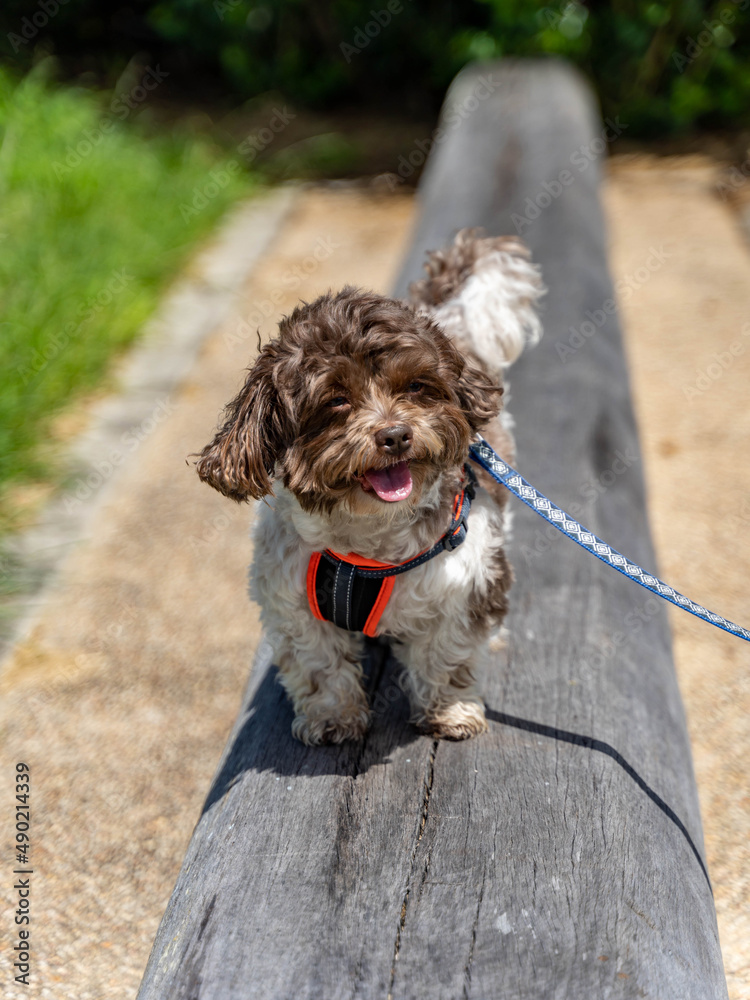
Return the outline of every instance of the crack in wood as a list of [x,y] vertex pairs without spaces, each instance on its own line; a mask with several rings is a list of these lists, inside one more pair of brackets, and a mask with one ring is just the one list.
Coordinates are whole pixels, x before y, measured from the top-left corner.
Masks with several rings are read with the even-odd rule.
[[[357,812],[352,810],[355,784],[359,776],[363,773],[362,764],[367,752],[372,729],[368,728],[351,761],[351,773],[346,776],[350,779],[345,785],[339,809],[339,819],[334,847],[337,869],[345,867],[347,859],[344,850],[350,839],[353,829],[353,821]],[[380,684],[385,672],[388,656],[388,648],[381,644],[372,643],[368,648],[368,660],[371,670],[366,676],[368,696],[370,700]]]
[[200,940],[204,933],[208,922],[213,912],[216,903],[217,895],[214,894],[200,923],[197,940]]
[[200,1000],[203,981],[202,973],[208,941],[210,934],[203,940],[206,929],[215,907],[217,899],[216,892],[212,897],[202,917],[195,939],[185,952],[182,963],[187,970],[185,982],[186,990],[186,1000]]
[[[434,778],[434,764],[438,746],[438,740],[434,740],[431,747],[429,759],[423,785],[423,793],[420,814],[419,828],[410,861],[410,867],[401,907],[394,945],[387,1000],[393,1000],[393,989],[395,978],[396,966],[399,956],[401,938],[405,925],[408,905],[415,868],[417,854],[423,835],[426,824],[429,808],[429,804]],[[426,868],[429,864],[429,854],[423,875],[422,885],[426,876]]]
[[474,957],[474,953],[480,912],[484,894],[486,877],[486,870],[483,875],[477,906],[472,928],[469,953],[467,962],[464,968],[464,977],[463,1000],[469,1000],[471,983],[471,971]]

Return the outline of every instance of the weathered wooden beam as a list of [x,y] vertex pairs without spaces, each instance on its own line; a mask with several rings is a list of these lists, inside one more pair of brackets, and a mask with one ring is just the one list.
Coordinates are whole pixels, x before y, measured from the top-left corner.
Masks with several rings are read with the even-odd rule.
[[[262,655],[253,673],[243,711],[232,734],[159,931],[139,995],[140,1000],[280,1000],[508,998],[514,1000],[596,1000],[637,997],[684,1000],[727,997],[712,897],[705,870],[699,812],[684,718],[674,673],[666,615],[659,603],[561,537],[549,538],[543,521],[517,508],[511,557],[516,569],[508,642],[485,680],[490,733],[464,743],[436,743],[411,729],[393,662],[376,648],[370,668],[376,719],[364,745],[309,749],[290,739],[291,710]],[[491,235],[522,230],[548,283],[544,341],[513,368],[510,408],[516,418],[521,470],[533,482],[631,558],[655,569],[646,514],[640,457],[618,321],[607,303],[613,298],[598,191],[601,127],[582,82],[562,64],[492,64],[462,73],[452,88],[421,188],[421,219],[397,290],[419,275],[424,250],[444,244],[459,227],[482,224]]]

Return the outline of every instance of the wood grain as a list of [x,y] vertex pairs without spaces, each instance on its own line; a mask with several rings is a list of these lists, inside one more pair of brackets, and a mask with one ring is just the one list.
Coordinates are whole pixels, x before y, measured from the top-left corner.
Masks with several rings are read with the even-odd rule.
[[[508,643],[485,679],[490,733],[465,743],[436,743],[411,729],[395,665],[382,647],[373,647],[369,670],[375,711],[373,728],[362,746],[310,750],[290,739],[291,712],[262,649],[239,717],[189,848],[139,992],[140,1000],[216,1000],[310,998],[589,1000],[640,997],[686,1000],[727,997],[712,897],[702,863],[702,835],[684,717],[674,674],[666,615],[657,602],[547,527],[517,503],[511,558],[516,569]],[[452,88],[420,190],[421,216],[397,291],[418,275],[425,249],[439,247],[464,225],[483,225],[491,235],[513,231],[528,202],[544,206],[522,231],[548,283],[544,341],[513,368],[510,407],[516,419],[521,471],[539,488],[634,560],[656,570],[646,514],[643,479],[618,320],[604,305],[613,296],[598,191],[597,140],[602,128],[582,83],[564,65],[491,64],[462,73]],[[588,319],[595,329],[564,362],[558,351]]]

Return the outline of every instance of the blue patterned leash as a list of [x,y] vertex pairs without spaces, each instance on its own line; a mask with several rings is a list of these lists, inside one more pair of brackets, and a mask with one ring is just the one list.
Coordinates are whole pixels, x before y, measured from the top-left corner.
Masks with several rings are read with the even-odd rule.
[[559,508],[532,486],[515,470],[502,460],[484,439],[479,436],[470,447],[470,457],[481,466],[495,479],[557,529],[603,562],[656,595],[702,619],[746,641],[750,641],[750,631],[720,616],[697,604],[643,569],[596,536]]

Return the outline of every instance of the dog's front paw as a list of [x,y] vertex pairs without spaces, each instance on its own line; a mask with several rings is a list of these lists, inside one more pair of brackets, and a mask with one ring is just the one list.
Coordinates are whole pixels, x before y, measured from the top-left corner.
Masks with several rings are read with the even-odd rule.
[[292,724],[292,734],[295,738],[308,745],[336,744],[349,740],[359,740],[363,738],[368,728],[370,719],[369,712],[364,708],[346,717],[341,716],[336,718],[315,717],[305,714],[298,714]]
[[488,727],[482,703],[471,701],[457,701],[433,713],[427,714],[420,725],[423,730],[434,737],[452,740],[463,740],[487,731]]

